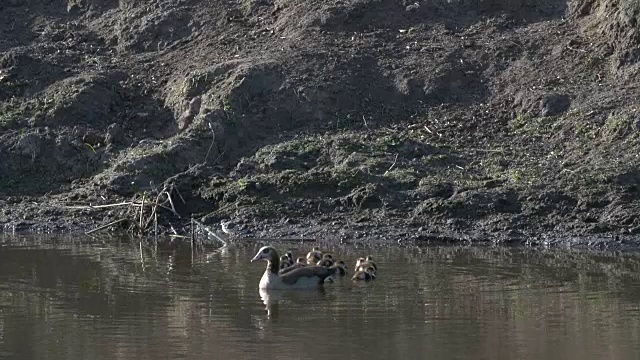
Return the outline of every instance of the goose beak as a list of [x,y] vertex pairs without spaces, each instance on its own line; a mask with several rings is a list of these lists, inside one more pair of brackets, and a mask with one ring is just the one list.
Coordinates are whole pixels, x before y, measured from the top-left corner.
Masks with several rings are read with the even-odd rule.
[[262,259],[261,254],[262,253],[258,253],[258,255],[257,253],[253,259],[251,259],[251,262],[254,262],[259,260]]

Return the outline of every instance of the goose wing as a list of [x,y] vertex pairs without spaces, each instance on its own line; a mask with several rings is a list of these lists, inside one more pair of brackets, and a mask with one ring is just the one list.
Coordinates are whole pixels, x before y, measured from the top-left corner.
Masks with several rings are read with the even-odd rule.
[[299,279],[304,278],[312,278],[316,277],[319,284],[323,282],[325,278],[335,273],[336,269],[331,269],[321,266],[307,266],[305,267],[300,267],[287,272],[280,275],[282,282],[288,285],[292,285],[296,283]]

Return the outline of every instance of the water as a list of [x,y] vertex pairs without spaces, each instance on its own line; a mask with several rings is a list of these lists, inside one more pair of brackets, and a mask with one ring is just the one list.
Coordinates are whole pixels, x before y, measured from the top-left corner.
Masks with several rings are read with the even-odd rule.
[[[15,359],[267,359],[364,358],[391,359],[640,359],[640,257],[634,254],[594,253],[575,251],[463,247],[379,248],[334,247],[331,252],[352,264],[358,256],[373,254],[379,267],[379,279],[366,285],[345,279],[325,286],[325,290],[260,294],[257,285],[266,265],[248,262],[261,244],[233,247],[218,252],[214,247],[192,252],[189,246],[168,245],[161,247],[111,239],[95,242],[52,237],[48,238],[4,238],[0,251],[0,357]],[[277,249],[300,248],[294,254],[305,252],[313,245],[276,244]]]

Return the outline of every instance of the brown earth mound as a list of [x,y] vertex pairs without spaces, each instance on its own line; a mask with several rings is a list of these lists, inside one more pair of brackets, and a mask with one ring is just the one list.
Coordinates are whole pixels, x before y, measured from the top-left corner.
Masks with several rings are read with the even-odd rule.
[[252,235],[300,235],[347,239],[460,239],[552,243],[557,239],[596,237],[603,246],[621,245],[620,235],[640,233],[639,159],[638,70],[640,42],[637,23],[640,7],[636,1],[602,0],[401,0],[302,1],[298,0],[181,1],[8,0],[0,4],[0,221],[8,229],[87,229],[117,220],[119,227],[144,232],[152,228],[157,215],[160,225],[184,226],[192,216],[211,225],[231,217]]

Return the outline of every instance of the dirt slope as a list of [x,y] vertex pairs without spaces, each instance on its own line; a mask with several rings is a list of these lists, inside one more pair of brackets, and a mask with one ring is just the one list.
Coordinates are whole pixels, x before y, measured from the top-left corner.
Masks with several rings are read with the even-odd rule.
[[[0,223],[7,229],[78,230],[122,219],[119,228],[150,228],[156,217],[148,204],[163,203],[165,208],[156,207],[160,225],[184,226],[192,215],[210,225],[231,217],[253,235],[301,235],[347,240],[365,238],[512,240],[536,243],[587,236],[601,246],[621,245],[625,236],[640,233],[638,145],[640,122],[638,115],[639,5],[633,1],[601,0],[426,0],[422,1],[358,0],[328,1],[304,0],[181,1],[143,0],[9,0],[0,6]],[[124,202],[135,205],[87,208]]]

